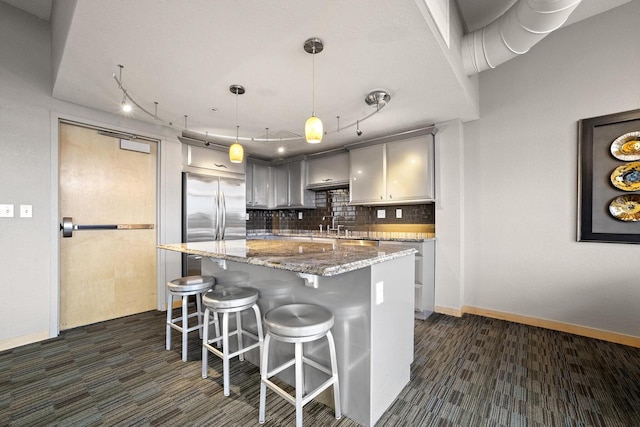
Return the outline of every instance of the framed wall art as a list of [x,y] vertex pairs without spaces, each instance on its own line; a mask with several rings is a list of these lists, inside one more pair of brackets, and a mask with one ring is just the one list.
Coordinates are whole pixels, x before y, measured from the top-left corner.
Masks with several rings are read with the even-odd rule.
[[586,241],[624,243],[640,243],[640,109],[625,112],[579,120],[578,215],[578,241]]

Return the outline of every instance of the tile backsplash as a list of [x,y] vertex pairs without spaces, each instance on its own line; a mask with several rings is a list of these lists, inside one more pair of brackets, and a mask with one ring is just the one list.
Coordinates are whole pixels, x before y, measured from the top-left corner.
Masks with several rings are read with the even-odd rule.
[[[331,224],[334,216],[336,225],[340,225],[352,231],[381,231],[401,228],[404,231],[435,231],[435,208],[433,203],[410,205],[378,206],[349,206],[349,192],[345,189],[316,191],[316,209],[247,210],[249,217],[247,224],[247,231],[258,232],[274,232],[288,230],[300,230],[319,231],[321,223],[324,230]],[[384,212],[384,218],[378,218],[380,211]],[[397,212],[401,214],[401,218],[396,217]],[[303,219],[298,219],[301,213]]]

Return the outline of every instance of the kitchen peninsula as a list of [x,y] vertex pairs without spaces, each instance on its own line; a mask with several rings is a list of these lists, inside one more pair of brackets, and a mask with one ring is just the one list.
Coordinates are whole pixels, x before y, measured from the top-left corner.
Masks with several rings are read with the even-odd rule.
[[[343,413],[363,425],[372,426],[397,396],[410,379],[410,365],[413,360],[414,250],[395,246],[373,246],[346,244],[335,241],[329,243],[283,240],[261,240],[257,239],[185,243],[158,245],[162,249],[202,256],[202,273],[214,276],[223,270],[248,272],[251,282],[270,280],[287,281],[291,286],[290,301],[322,305],[332,311],[335,317],[333,332],[336,343]],[[326,349],[310,348],[309,352],[319,358],[327,358]],[[255,363],[258,359],[247,357]],[[284,376],[285,381],[292,380]]]

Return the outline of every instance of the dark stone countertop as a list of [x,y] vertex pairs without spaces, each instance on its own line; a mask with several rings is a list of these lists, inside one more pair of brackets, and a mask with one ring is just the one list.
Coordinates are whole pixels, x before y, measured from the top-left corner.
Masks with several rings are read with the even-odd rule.
[[233,240],[169,244],[158,245],[158,248],[190,254],[194,254],[212,258],[268,267],[320,276],[332,276],[363,268],[397,258],[410,255],[417,251],[412,248],[405,248],[398,246],[357,246],[340,244],[339,241],[328,243],[306,241],[267,239],[243,239]]

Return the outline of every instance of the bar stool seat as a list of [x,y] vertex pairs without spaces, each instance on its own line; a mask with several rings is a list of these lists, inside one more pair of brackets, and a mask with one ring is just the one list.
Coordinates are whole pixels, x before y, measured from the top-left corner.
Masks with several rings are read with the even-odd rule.
[[228,286],[234,286],[238,287],[247,286],[249,281],[250,277],[249,273],[240,271],[234,271],[224,270],[215,273],[216,281],[216,285],[220,287],[221,286],[227,287]]
[[[335,419],[341,419],[341,413],[339,383],[335,345],[331,331],[334,321],[333,313],[323,307],[312,304],[290,304],[273,309],[265,314],[265,320],[266,334],[261,363],[260,405],[259,410],[259,423],[265,423],[266,392],[267,386],[296,407],[296,427],[302,427],[303,406],[329,387],[333,385],[335,412]],[[268,369],[269,350],[271,339],[294,344],[295,348],[295,357],[270,371]],[[304,356],[303,343],[317,340],[326,336],[329,344],[331,367],[325,366]],[[315,389],[305,394],[303,363],[329,375],[329,378]],[[293,365],[295,370],[295,396],[293,396],[268,379]]]
[[[188,333],[197,330],[202,334],[203,318],[203,313],[201,303],[201,295],[205,292],[213,287],[215,283],[215,278],[211,276],[186,276],[171,281],[167,283],[167,309],[166,332],[166,349],[170,351],[171,345],[171,329],[175,329],[182,333],[182,360],[186,362],[188,346],[187,343]],[[173,301],[174,297],[180,297],[182,301],[181,317],[173,318]],[[188,314],[188,297],[193,295],[196,297],[196,312]],[[193,326],[189,327],[189,319],[193,317],[197,317],[197,324]],[[218,331],[217,317],[213,319],[213,323]]]
[[258,290],[259,294],[258,304],[263,315],[269,311],[279,306],[296,303],[293,293],[296,283],[290,281],[269,279],[265,280],[250,281],[247,286]]
[[[229,360],[237,355],[240,361],[244,360],[244,353],[258,347],[262,357],[263,337],[261,315],[257,302],[258,298],[258,291],[252,288],[216,286],[204,294],[202,298],[205,306],[204,321],[206,325],[212,313],[217,319],[217,313],[222,313],[222,335],[210,340],[208,328],[204,328],[202,348],[202,377],[207,379],[208,364],[207,355],[211,352],[223,360],[223,377],[224,395],[229,397]],[[253,308],[257,326],[257,335],[242,329],[241,312]],[[229,332],[229,313],[236,313],[236,331]],[[231,352],[229,338],[233,335],[237,335],[237,351]],[[245,347],[243,343],[243,336],[247,336],[257,341],[253,344]],[[212,346],[218,342],[222,341],[222,351]]]

